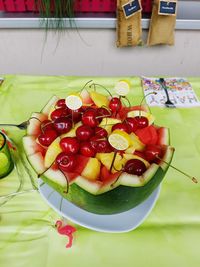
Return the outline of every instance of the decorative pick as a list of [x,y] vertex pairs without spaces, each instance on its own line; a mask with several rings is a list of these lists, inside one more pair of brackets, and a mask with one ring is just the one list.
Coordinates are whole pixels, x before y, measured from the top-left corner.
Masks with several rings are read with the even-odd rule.
[[72,95],[74,94],[67,96],[67,98],[65,100],[66,105],[72,112],[72,122],[74,127],[74,118],[73,120],[74,115],[74,111],[80,109],[78,108],[82,107],[83,103],[81,97],[77,95]]
[[130,86],[128,82],[122,80],[122,81],[117,82],[117,84],[116,84],[114,89],[117,94],[122,97],[126,96],[129,92],[130,90]]
[[108,140],[110,144],[115,150],[112,162],[110,168],[110,172],[111,172],[117,155],[118,151],[122,151],[126,150],[129,146],[131,142],[129,135],[125,132],[120,130],[116,130],[112,132],[108,138]]
[[198,180],[194,177],[188,174],[183,171],[182,171],[174,166],[170,164],[164,160],[162,159],[158,156],[156,156],[157,158],[166,164],[170,167],[174,169],[190,179],[192,182],[197,183],[198,183]]

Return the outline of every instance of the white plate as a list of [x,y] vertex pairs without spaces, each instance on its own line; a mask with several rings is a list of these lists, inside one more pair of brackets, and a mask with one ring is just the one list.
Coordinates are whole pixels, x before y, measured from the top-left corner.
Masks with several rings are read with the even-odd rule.
[[[159,195],[160,190],[160,186],[142,203],[134,208],[128,211],[112,215],[100,215],[91,213],[84,210],[76,206],[67,200],[61,197],[62,196],[46,184],[38,187],[42,196],[48,204],[50,206],[62,216],[65,218],[70,220],[77,224],[90,229],[101,232],[117,233],[130,231],[138,227],[145,220],[152,210],[154,206]],[[39,185],[43,182],[40,179]]]

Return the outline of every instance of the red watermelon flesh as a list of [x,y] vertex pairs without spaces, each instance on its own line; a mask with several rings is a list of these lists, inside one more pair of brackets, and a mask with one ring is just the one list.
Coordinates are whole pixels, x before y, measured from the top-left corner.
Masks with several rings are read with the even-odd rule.
[[67,177],[69,182],[72,182],[77,176],[81,175],[82,172],[86,166],[90,158],[88,157],[83,156],[81,155],[77,155],[76,158],[78,164],[77,165],[74,169],[73,172],[63,172]]
[[137,130],[136,133],[136,134],[139,138],[143,144],[156,144],[158,139],[158,134],[156,128],[152,125],[149,126],[142,129]]
[[113,174],[110,173],[108,169],[104,166],[102,166],[100,175],[100,179],[102,182],[103,183],[102,186],[109,184],[114,183],[119,176],[120,176],[121,172],[117,172]]
[[145,156],[143,152],[139,151],[136,150],[136,152],[135,150],[133,154],[142,158],[146,160]]

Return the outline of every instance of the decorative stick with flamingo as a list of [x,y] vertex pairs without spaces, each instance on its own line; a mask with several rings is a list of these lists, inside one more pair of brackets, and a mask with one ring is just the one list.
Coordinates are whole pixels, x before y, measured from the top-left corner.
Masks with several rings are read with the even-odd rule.
[[59,234],[68,236],[69,240],[67,244],[66,243],[66,248],[68,248],[72,247],[73,239],[73,233],[76,232],[76,228],[70,225],[63,225],[63,222],[61,220],[57,220],[55,225]]

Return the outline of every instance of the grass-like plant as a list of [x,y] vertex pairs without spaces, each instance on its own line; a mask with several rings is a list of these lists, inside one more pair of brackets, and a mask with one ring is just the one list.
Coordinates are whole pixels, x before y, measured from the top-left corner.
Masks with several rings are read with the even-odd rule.
[[48,29],[62,30],[66,25],[65,26],[66,20],[64,19],[68,18],[70,19],[69,22],[71,27],[73,22],[74,14],[73,5],[74,1],[72,0],[35,0],[35,3],[39,10],[39,13],[42,20],[41,21],[44,26],[45,24],[45,28]]

